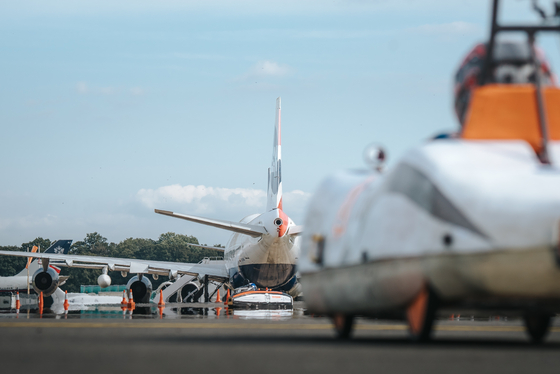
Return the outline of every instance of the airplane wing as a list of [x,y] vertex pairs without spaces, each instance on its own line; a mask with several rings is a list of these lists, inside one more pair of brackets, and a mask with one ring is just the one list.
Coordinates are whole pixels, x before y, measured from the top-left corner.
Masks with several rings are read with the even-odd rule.
[[192,263],[169,262],[123,258],[117,258],[96,256],[76,255],[68,255],[52,253],[37,253],[10,251],[0,251],[0,255],[24,257],[30,257],[42,259],[44,265],[46,260],[47,264],[65,267],[83,268],[92,269],[102,269],[106,267],[111,271],[122,271],[135,274],[139,273],[146,274],[154,274],[174,277],[178,274],[185,274],[194,276],[207,275],[213,280],[221,281],[229,279],[224,260],[204,260],[198,264]]
[[247,235],[254,237],[258,237],[267,233],[266,229],[262,226],[246,224],[237,222],[227,221],[207,218],[191,215],[182,214],[163,210],[155,209],[155,213],[161,214],[194,222],[230,231]]
[[222,247],[218,247],[202,245],[193,244],[189,243],[188,245],[190,246],[202,248],[211,249],[221,251],[223,252],[226,249]]

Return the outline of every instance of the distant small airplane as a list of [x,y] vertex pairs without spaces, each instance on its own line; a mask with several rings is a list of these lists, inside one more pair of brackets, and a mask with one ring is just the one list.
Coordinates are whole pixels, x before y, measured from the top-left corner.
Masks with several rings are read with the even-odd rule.
[[[268,187],[266,212],[245,217],[239,222],[235,222],[205,218],[155,209],[156,213],[203,224],[234,232],[225,249],[215,248],[224,251],[225,260],[205,260],[199,264],[132,259],[75,255],[62,255],[47,253],[38,254],[23,252],[0,251],[0,255],[33,257],[43,259],[43,269],[48,269],[49,261],[58,266],[62,266],[95,269],[102,269],[103,273],[98,277],[98,283],[103,287],[110,285],[111,281],[107,271],[120,271],[124,276],[128,273],[139,274],[130,280],[127,286],[133,293],[134,301],[138,303],[148,303],[153,289],[151,283],[145,275],[150,274],[156,279],[161,275],[175,280],[182,275],[188,275],[208,284],[208,280],[224,284],[233,289],[252,283],[258,287],[287,292],[292,295],[299,295],[300,289],[296,273],[296,261],[299,255],[299,244],[302,227],[297,225],[283,212],[282,195],[281,150],[281,101],[279,97],[276,102],[276,112],[272,164],[268,171]],[[196,293],[200,293],[199,285],[187,284],[183,287],[193,286]]]
[[[386,172],[379,172],[383,151],[373,148],[367,152],[373,170],[339,172],[324,180],[310,201],[304,222],[306,230],[302,237],[302,251],[298,265],[308,313],[331,315],[338,335],[345,338],[350,335],[355,316],[406,319],[412,339],[429,339],[437,310],[485,310],[491,313],[514,313],[524,318],[526,330],[534,342],[541,341],[549,330],[552,317],[560,312],[560,89],[552,87],[541,88],[538,74],[533,84],[496,84],[483,78],[479,87],[474,88],[468,113],[460,137],[434,140],[414,148]],[[519,31],[527,33],[531,42],[535,32],[549,31],[560,32],[560,26],[501,26],[497,24],[497,0],[495,0],[490,47],[498,31]],[[489,46],[487,69],[493,69],[492,50]],[[531,63],[538,67],[534,52]],[[492,76],[482,71],[482,78]]]
[[[122,296],[102,295],[93,295],[82,293],[67,293],[69,306],[68,310],[83,310],[89,306],[110,305],[116,305],[120,304],[122,300]],[[60,288],[58,288],[52,295],[53,303],[50,307],[51,310],[57,314],[64,313],[64,302],[66,295]]]
[[[47,271],[43,271],[43,268],[39,260],[28,261],[27,266],[19,273],[14,276],[0,277],[0,292],[27,292],[28,285],[32,285],[33,290],[38,293],[42,291],[44,296],[49,296],[55,291],[57,287],[65,282],[68,277],[63,276],[59,276],[60,270],[57,266],[48,266]],[[72,240],[57,240],[43,253],[48,254],[63,255],[69,252]]]

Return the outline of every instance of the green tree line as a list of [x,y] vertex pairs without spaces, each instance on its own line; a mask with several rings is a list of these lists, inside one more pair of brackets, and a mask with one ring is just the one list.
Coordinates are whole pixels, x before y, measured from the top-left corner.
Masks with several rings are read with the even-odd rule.
[[[72,244],[69,254],[142,259],[147,260],[177,262],[196,263],[207,257],[223,257],[222,251],[191,246],[190,244],[200,244],[194,236],[183,235],[170,232],[161,234],[157,240],[138,238],[128,238],[117,244],[108,242],[106,238],[96,232],[87,234],[83,241],[78,241]],[[68,275],[69,279],[62,288],[71,292],[80,292],[80,285],[92,285],[97,284],[97,279],[102,270],[71,268],[62,268],[61,275]],[[9,256],[0,256],[0,276],[13,276],[25,268],[26,258]],[[37,238],[31,242],[23,243],[20,247],[14,246],[0,246],[0,250],[24,251],[31,250],[33,245],[39,245],[42,251],[46,250],[52,243],[49,239]],[[123,277],[120,272],[109,272],[113,284],[126,284],[134,274]],[[154,289],[167,279],[167,277],[161,277],[155,282],[150,276]]]

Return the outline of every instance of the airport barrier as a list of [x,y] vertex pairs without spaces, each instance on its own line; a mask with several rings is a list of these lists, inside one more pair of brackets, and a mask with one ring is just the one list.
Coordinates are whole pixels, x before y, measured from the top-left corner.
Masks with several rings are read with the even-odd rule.
[[112,285],[105,288],[102,288],[98,285],[83,285],[81,286],[80,287],[80,293],[93,293],[97,294],[101,292],[121,292],[126,289],[126,285]]

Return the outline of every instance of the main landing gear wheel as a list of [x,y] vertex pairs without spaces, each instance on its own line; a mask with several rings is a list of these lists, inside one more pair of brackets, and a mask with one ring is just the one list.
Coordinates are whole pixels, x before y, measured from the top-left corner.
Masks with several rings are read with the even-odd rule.
[[430,339],[433,325],[435,319],[437,307],[437,300],[435,294],[428,287],[424,287],[422,290],[408,307],[406,311],[406,315],[409,328],[409,333],[412,340],[417,341],[426,341]]
[[353,328],[354,320],[354,315],[349,315],[337,314],[332,317],[332,319],[338,339],[348,339],[350,336]]
[[541,343],[549,332],[552,319],[551,315],[544,313],[534,312],[530,312],[524,315],[524,320],[527,332],[534,343]]

